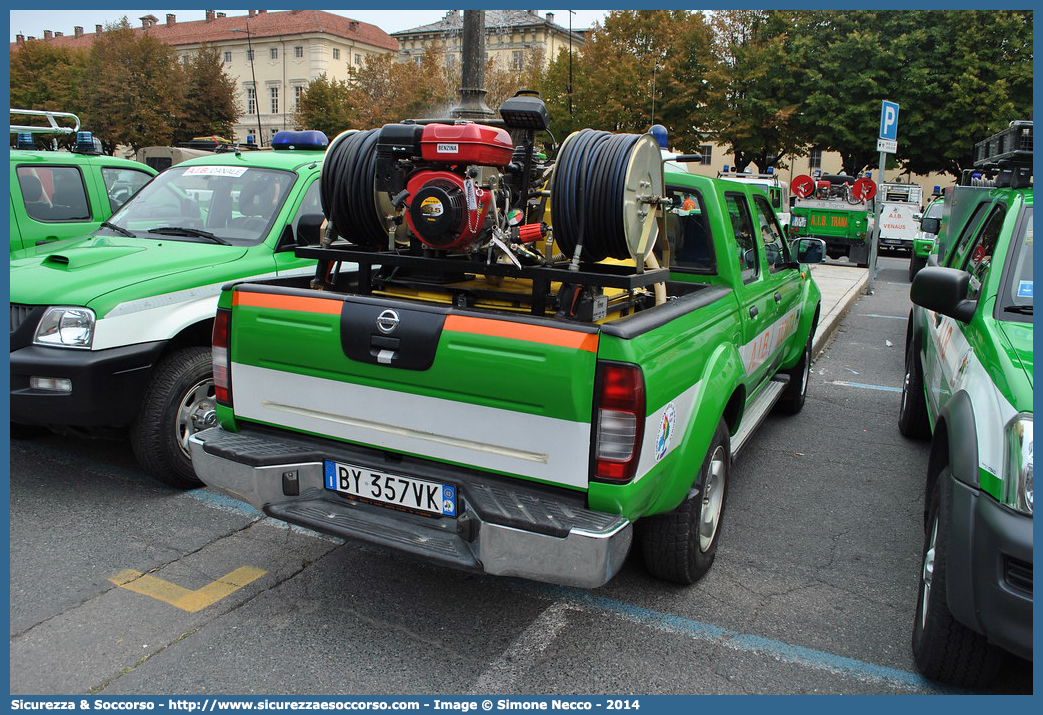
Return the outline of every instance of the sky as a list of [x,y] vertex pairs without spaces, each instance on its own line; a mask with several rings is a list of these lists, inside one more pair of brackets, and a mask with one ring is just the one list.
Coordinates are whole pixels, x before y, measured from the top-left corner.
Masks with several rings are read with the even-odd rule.
[[[86,32],[93,32],[96,25],[104,25],[115,22],[126,16],[133,27],[140,26],[139,18],[152,13],[163,23],[167,13],[174,13],[178,22],[204,19],[205,10],[201,9],[103,10],[83,10],[72,8],[61,10],[10,10],[10,41],[14,42],[16,33],[41,38],[45,29],[72,35],[74,26],[82,26]],[[389,33],[408,29],[439,21],[445,14],[447,10],[427,10],[403,9],[391,10],[349,9],[328,11],[375,25]],[[585,29],[603,18],[607,10],[576,10],[572,20],[572,29]],[[569,10],[549,10],[555,14],[555,23],[567,28],[569,24]],[[224,10],[212,4],[211,8],[231,16],[247,14],[247,10]],[[392,5],[407,6],[414,3],[403,2]],[[539,10],[542,17],[548,10]],[[371,8],[375,3],[371,3],[366,4]]]

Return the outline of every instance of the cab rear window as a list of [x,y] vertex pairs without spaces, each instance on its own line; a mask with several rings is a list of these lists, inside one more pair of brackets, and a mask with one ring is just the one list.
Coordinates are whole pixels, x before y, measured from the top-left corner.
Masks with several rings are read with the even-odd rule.
[[65,166],[34,166],[19,166],[16,171],[23,202],[27,215],[32,219],[43,222],[63,222],[90,221],[92,217],[83,176],[78,168]]

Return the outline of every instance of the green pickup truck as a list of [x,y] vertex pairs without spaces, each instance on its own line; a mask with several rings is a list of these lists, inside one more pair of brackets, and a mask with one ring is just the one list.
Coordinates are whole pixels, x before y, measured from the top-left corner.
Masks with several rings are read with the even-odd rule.
[[1031,185],[1031,122],[1015,122],[1010,129],[976,147],[978,167],[995,175],[993,187],[959,185],[948,193],[939,232],[937,219],[925,219],[925,227],[938,231],[939,250],[912,280],[911,297],[914,304],[907,332],[905,380],[898,426],[905,436],[931,439],[924,503],[925,534],[918,604],[914,619],[913,649],[917,666],[931,679],[971,687],[985,687],[1000,668],[1002,650],[1029,659],[1033,658],[1033,192]]
[[[56,241],[86,235],[96,228],[158,172],[146,164],[101,154],[90,132],[79,132],[79,120],[74,114],[11,109],[12,119],[20,115],[42,117],[49,122],[48,126],[11,124],[15,142],[9,153],[10,165],[10,251],[47,251]],[[52,151],[37,148],[33,136],[75,134],[77,140],[72,151]]]
[[327,140],[319,132],[289,132],[273,141],[275,150],[213,155],[181,163],[159,175],[89,235],[52,244],[45,255],[12,255],[10,271],[10,415],[13,433],[29,434],[41,427],[74,434],[103,435],[129,432],[137,460],[157,479],[180,488],[199,486],[191,467],[187,443],[189,434],[214,422],[210,350],[213,319],[221,284],[246,277],[314,273],[314,262],[294,255],[300,220],[320,210],[318,180]]
[[[651,135],[617,135],[585,129],[566,138],[552,167],[515,145],[502,128],[432,124],[393,124],[332,145],[322,181],[332,189],[323,204],[332,228],[318,246],[297,250],[320,261],[316,277],[240,282],[224,286],[213,339],[219,426],[191,436],[195,472],[204,483],[285,521],[460,569],[586,587],[602,585],[619,570],[638,531],[647,569],[660,578],[690,584],[708,571],[717,551],[732,460],[773,406],[796,413],[804,403],[821,296],[803,259],[822,260],[822,242],[806,238],[793,255],[766,195],[757,187],[667,170]],[[373,172],[409,226],[408,236],[393,235],[394,222],[340,196],[373,196]],[[509,112],[510,99],[500,110],[506,121],[542,122],[539,112]],[[577,191],[576,178],[592,165],[602,170]]]

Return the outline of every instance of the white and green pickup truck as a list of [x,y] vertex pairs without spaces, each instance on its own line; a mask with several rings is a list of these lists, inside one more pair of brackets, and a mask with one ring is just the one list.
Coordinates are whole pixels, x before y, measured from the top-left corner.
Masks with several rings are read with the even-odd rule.
[[996,176],[992,187],[961,185],[947,192],[940,232],[937,219],[925,219],[938,234],[936,252],[914,278],[911,287],[912,310],[907,333],[905,381],[899,416],[899,429],[905,436],[931,439],[924,503],[925,534],[918,606],[914,617],[913,650],[918,668],[931,679],[971,687],[984,687],[1001,668],[1003,650],[1031,660],[1033,651],[1033,195],[1031,183],[1031,122],[1014,122],[1009,129],[976,146],[977,167]]
[[138,461],[157,479],[180,488],[201,486],[191,467],[187,439],[192,432],[215,423],[210,351],[213,318],[221,285],[250,276],[280,276],[314,272],[314,262],[294,255],[300,219],[319,210],[319,177],[327,139],[319,132],[288,132],[273,139],[274,150],[217,154],[176,165],[159,175],[89,235],[48,244],[45,256],[29,250],[12,255],[10,274],[10,415],[13,433],[27,434],[40,427],[92,436],[129,433]]
[[[323,172],[324,208],[333,228],[319,246],[297,250],[320,261],[316,277],[237,282],[225,287],[219,302],[214,344],[219,426],[192,435],[193,465],[203,482],[278,519],[460,569],[586,587],[602,585],[619,570],[638,532],[648,570],[665,579],[690,584],[708,571],[717,551],[732,460],[773,405],[794,413],[804,404],[820,295],[802,255],[821,261],[824,245],[806,238],[793,255],[765,193],[755,187],[679,172],[663,172],[659,149],[650,135],[617,135],[585,129],[566,138],[553,165],[544,163],[499,127],[433,123],[391,125],[334,140]],[[372,197],[374,186],[398,207],[409,233],[403,237],[381,212],[341,197]],[[545,120],[542,103],[518,107],[508,100],[500,115],[530,128]]]

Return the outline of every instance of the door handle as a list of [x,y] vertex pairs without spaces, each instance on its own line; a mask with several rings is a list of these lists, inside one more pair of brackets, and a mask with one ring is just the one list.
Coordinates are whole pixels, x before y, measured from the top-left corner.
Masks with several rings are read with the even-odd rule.
[[758,314],[759,312],[757,306],[753,306],[749,308],[749,313],[751,318],[755,318]]
[[775,292],[774,295],[774,299],[777,304],[781,303],[782,297],[782,296],[779,292]]

